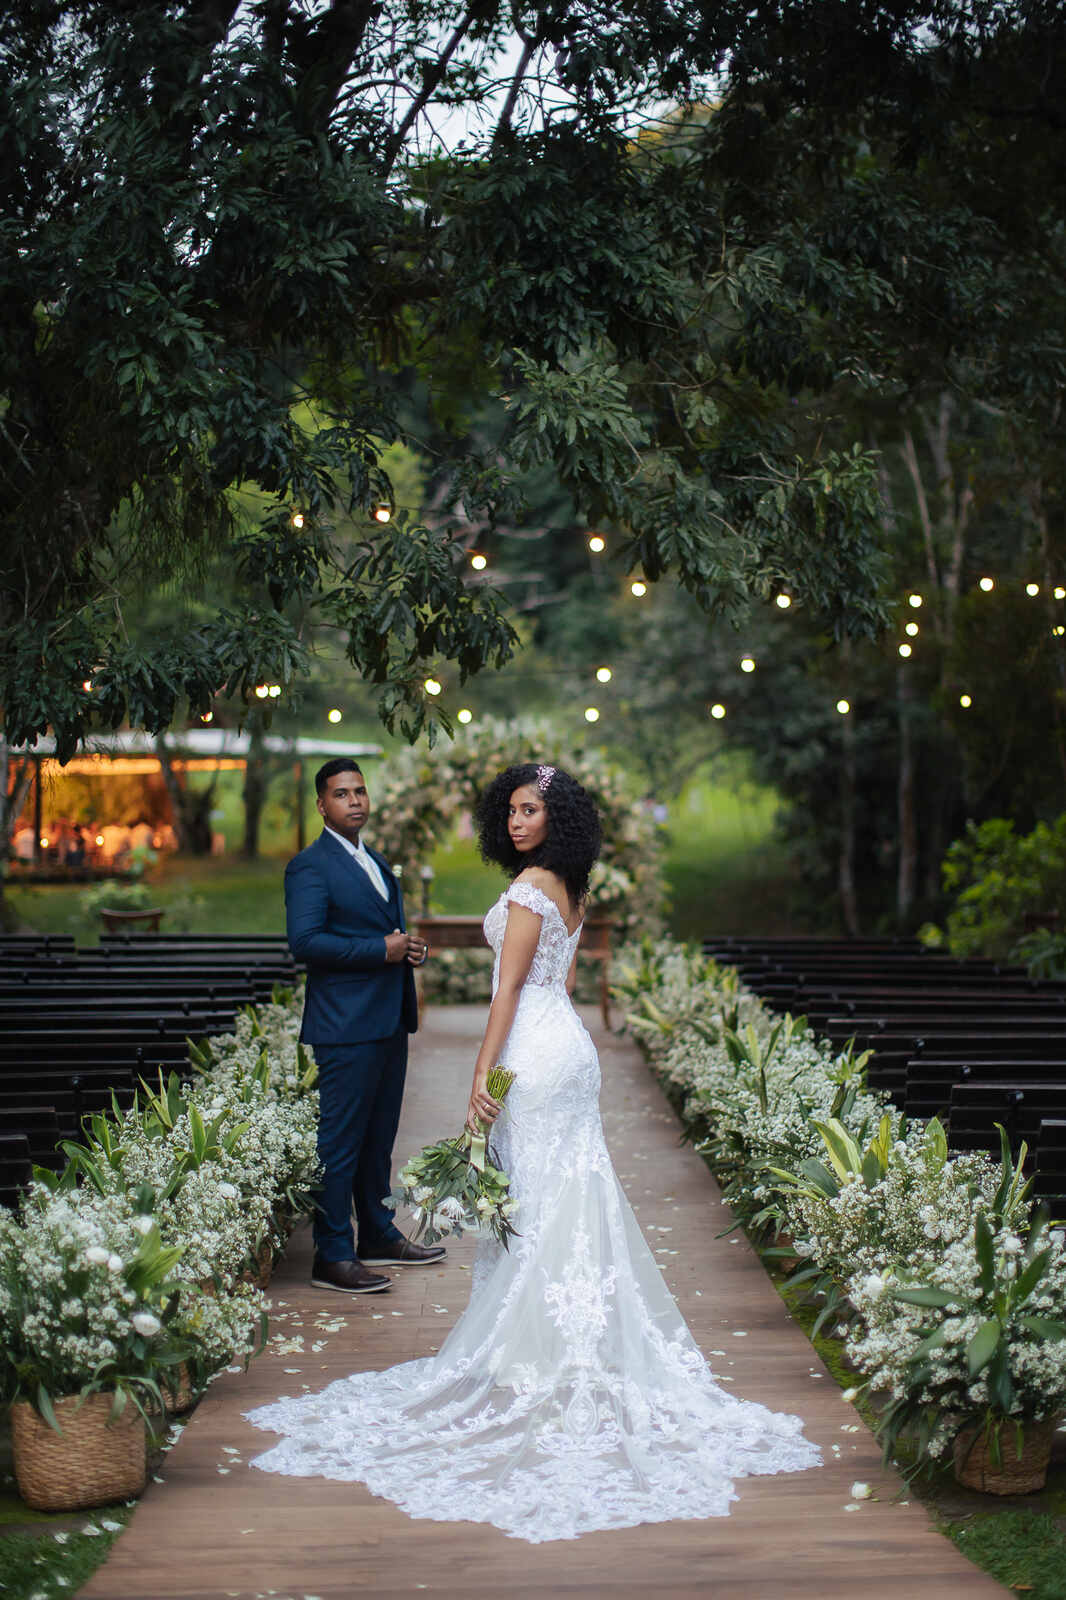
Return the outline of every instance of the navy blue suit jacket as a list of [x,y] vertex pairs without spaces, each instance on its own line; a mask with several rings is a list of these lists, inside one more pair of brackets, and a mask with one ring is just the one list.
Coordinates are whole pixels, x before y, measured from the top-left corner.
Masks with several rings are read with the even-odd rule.
[[409,963],[386,963],[385,936],[396,929],[405,930],[403,902],[399,884],[385,859],[373,849],[369,852],[381,869],[390,897],[382,900],[366,872],[325,829],[319,839],[290,860],[284,872],[288,943],[295,958],[306,964],[308,974],[301,1037],[305,1043],[327,1045],[362,1042],[390,1037],[402,1027],[412,1033],[417,1027],[417,1005],[413,972]]

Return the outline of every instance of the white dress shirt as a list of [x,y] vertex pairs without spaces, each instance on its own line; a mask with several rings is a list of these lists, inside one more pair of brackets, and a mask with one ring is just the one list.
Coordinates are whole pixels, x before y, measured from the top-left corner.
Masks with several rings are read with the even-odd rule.
[[389,892],[380,868],[360,839],[355,844],[325,824],[325,830],[335,838],[364,870],[376,890],[383,899],[388,900]]

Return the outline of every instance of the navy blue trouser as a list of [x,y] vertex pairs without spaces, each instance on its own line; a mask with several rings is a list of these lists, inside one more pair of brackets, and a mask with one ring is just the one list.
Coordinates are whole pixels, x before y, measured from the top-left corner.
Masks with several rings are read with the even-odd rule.
[[[320,1106],[318,1150],[325,1177],[315,1196],[314,1237],[316,1255],[328,1262],[349,1261],[357,1254],[370,1253],[400,1236],[392,1213],[383,1203],[391,1188],[391,1159],[404,1089],[409,1035],[402,1029],[389,1038],[362,1043],[312,1046],[318,1067]],[[351,1217],[353,1202],[359,1226],[359,1247],[357,1252]]]

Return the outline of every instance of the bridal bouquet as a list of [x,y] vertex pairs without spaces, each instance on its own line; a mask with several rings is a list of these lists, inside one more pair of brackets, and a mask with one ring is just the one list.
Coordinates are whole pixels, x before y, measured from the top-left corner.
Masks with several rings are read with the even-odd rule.
[[[491,1162],[487,1144],[488,1125],[482,1122],[480,1134],[472,1134],[468,1128],[459,1137],[428,1145],[410,1159],[399,1172],[399,1186],[386,1203],[394,1209],[401,1204],[411,1206],[416,1240],[424,1237],[429,1245],[450,1234],[461,1236],[464,1231],[491,1233],[505,1248],[516,1231],[510,1221],[517,1205],[509,1196],[509,1177]],[[497,1065],[488,1075],[487,1089],[492,1098],[502,1103],[514,1080],[514,1074]]]

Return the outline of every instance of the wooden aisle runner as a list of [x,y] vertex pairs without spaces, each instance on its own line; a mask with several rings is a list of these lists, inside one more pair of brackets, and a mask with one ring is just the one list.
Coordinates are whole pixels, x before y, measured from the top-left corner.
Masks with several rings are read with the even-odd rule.
[[[339,1600],[352,1596],[590,1597],[604,1595],[699,1597],[703,1600],[871,1600],[1003,1595],[1001,1587],[974,1568],[932,1527],[920,1503],[898,1503],[899,1479],[881,1468],[877,1446],[786,1312],[746,1240],[715,1237],[729,1221],[712,1178],[690,1147],[678,1145],[678,1122],[631,1042],[607,1035],[590,1007],[584,1014],[602,1054],[605,1122],[615,1164],[681,1309],[717,1375],[743,1396],[802,1416],[827,1465],[796,1475],[745,1480],[729,1518],[657,1524],[533,1546],[480,1524],[414,1521],[357,1485],[277,1477],[247,1468],[248,1457],[269,1446],[272,1437],[247,1424],[241,1413],[282,1394],[320,1387],[356,1368],[379,1368],[433,1351],[466,1302],[473,1246],[467,1240],[452,1248],[445,1268],[396,1269],[389,1294],[354,1298],[310,1289],[308,1231],[298,1231],[272,1286],[272,1344],[246,1373],[226,1373],[211,1387],[141,1503],[106,1564],[80,1592],[88,1600],[189,1600],[220,1597]],[[461,1125],[483,1009],[432,1008],[414,1046],[398,1158]],[[871,1483],[878,1498],[846,1511],[855,1479]]]

